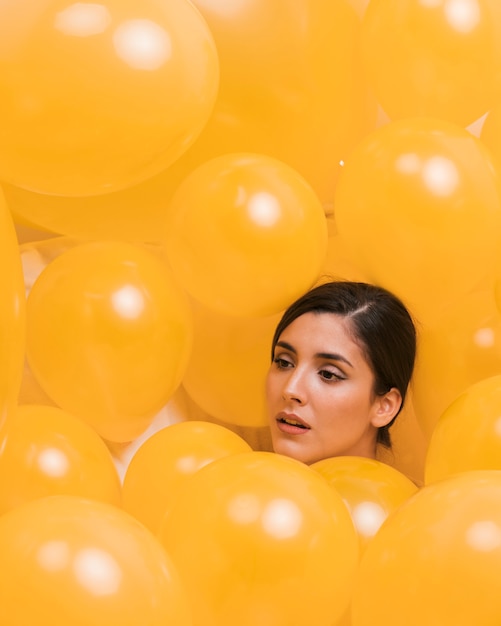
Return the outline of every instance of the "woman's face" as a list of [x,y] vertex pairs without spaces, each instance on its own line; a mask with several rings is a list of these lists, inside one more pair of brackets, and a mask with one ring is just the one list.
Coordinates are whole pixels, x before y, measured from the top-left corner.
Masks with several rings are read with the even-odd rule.
[[282,332],[274,351],[274,358],[267,377],[267,405],[274,451],[310,464],[326,458],[344,455],[375,457],[377,429],[389,421],[386,416],[391,400],[374,394],[374,375],[360,347],[352,338],[348,319],[335,314],[309,312],[298,317]]

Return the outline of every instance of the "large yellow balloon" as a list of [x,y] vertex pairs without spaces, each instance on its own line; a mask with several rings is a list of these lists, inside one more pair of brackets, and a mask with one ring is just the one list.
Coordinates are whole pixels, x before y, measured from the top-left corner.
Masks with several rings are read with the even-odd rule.
[[366,137],[346,160],[336,193],[335,216],[339,233],[356,256],[359,266],[372,280],[385,286],[402,298],[421,323],[428,322],[450,303],[462,297],[492,272],[499,256],[501,227],[501,206],[498,175],[489,151],[480,140],[462,128],[444,121],[428,118],[411,118],[386,124]]
[[62,253],[43,270],[30,291],[27,307],[27,355],[29,364],[41,387],[57,405],[90,423],[104,439],[123,442],[133,440],[146,429],[155,415],[165,404],[179,385],[188,361],[192,338],[191,312],[185,293],[174,281],[165,262],[149,250],[130,244],[104,241],[78,245]]
[[23,275],[16,235],[11,216],[5,204],[3,195],[0,189],[0,346],[0,430],[6,417],[16,406],[22,378],[25,346],[25,296]]
[[208,24],[216,44],[221,69],[220,86],[213,113],[195,143],[176,161],[162,172],[145,181],[124,190],[87,198],[44,196],[8,185],[5,189],[9,207],[18,216],[69,236],[89,238],[121,238],[133,241],[158,241],[160,228],[170,199],[180,182],[194,169],[209,159],[231,152],[251,151],[272,156],[294,167],[314,188],[326,210],[331,210],[341,161],[351,149],[376,123],[376,102],[369,94],[356,52],[360,21],[354,10],[343,0],[316,2],[309,0],[251,0],[228,2],[217,0],[196,0],[192,3],[199,9]]
[[147,0],[138,5],[134,0],[103,0],[99,3],[69,3],[62,0],[39,0],[34,7],[31,0],[10,0],[1,4],[0,16],[3,32],[1,51],[0,91],[3,95],[0,104],[0,179],[29,190],[57,195],[78,196],[107,193],[140,182],[166,168],[192,144],[208,120],[214,104],[218,86],[218,62],[216,49],[208,26],[190,1],[178,0],[160,3]]
[[348,508],[359,538],[362,554],[389,515],[408,499],[418,491],[418,487],[404,475],[388,465],[377,460],[360,457],[345,456],[326,459],[314,463],[311,467],[325,478],[331,487],[340,494]]
[[368,546],[362,559],[353,598],[352,626],[402,626],[419,626],[437,624],[444,626],[490,626],[498,622],[501,611],[501,597],[498,592],[501,573],[501,472],[495,470],[464,473],[424,487],[390,516]]
[[187,479],[204,466],[220,458],[233,454],[252,451],[250,445],[235,433],[222,426],[208,422],[196,421],[185,421],[164,428],[150,436],[138,449],[128,465],[123,482],[123,507],[154,532],[158,531],[163,519],[175,505],[176,500],[185,487]]
[[86,497],[117,505],[121,505],[121,487],[119,477],[110,452],[98,434],[83,421],[58,408],[39,405],[26,405],[21,407],[8,419],[0,444],[0,514],[31,500],[50,495],[61,494]]
[[120,509],[108,504],[77,497],[60,495],[37,499],[0,516],[0,602],[3,623],[13,626],[136,626],[141,623],[156,626],[192,626],[187,597],[174,566],[159,542],[145,527]]
[[433,322],[422,326],[420,330],[420,341],[415,372],[413,378],[413,401],[417,419],[428,442],[442,414],[453,401],[475,383],[498,374],[501,370],[501,318],[497,309],[492,290],[483,289],[474,292],[456,302],[453,302],[447,311]]
[[472,470],[501,470],[501,375],[495,375],[472,385],[450,404],[440,418],[432,434],[426,458],[425,471],[425,480],[428,484],[449,476]]
[[422,115],[436,117],[467,126],[488,111],[499,97],[499,73],[501,69],[501,51],[498,44],[501,33],[501,6],[497,0],[371,0],[364,15],[361,39],[361,52],[368,78],[385,112],[393,119]]
[[215,461],[194,474],[160,530],[159,537],[176,565],[189,596],[194,615],[194,626],[255,626],[260,623],[269,626],[303,626],[308,623],[317,626],[332,626],[347,608],[359,557],[358,540],[348,511],[340,496],[335,493],[318,473],[295,460],[268,452],[251,452],[232,455]]
[[195,302],[193,306],[194,316],[194,334],[193,349],[183,380],[183,386],[193,401],[209,415],[225,423],[248,427],[263,427],[268,425],[265,392],[265,378],[271,362],[271,344],[274,331],[281,315],[250,318],[233,317],[221,314],[199,305]]
[[271,315],[279,312],[315,283],[325,258],[327,247],[327,226],[324,212],[317,196],[309,185],[294,169],[282,162],[264,155],[237,153],[212,159],[194,170],[182,183],[173,197],[164,229],[166,253],[175,274],[188,292],[206,306],[221,313],[246,317]]

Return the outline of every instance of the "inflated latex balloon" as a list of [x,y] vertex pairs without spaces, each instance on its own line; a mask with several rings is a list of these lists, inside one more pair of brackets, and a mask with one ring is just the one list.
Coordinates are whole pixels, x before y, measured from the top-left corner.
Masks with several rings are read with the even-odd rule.
[[117,505],[121,505],[121,487],[119,477],[110,452],[103,441],[95,431],[83,421],[58,408],[40,405],[24,405],[11,415],[6,424],[0,445],[0,514],[31,500],[46,496],[60,494],[81,496]]
[[0,189],[0,343],[2,347],[0,353],[0,429],[6,416],[15,408],[22,378],[23,370],[25,343],[25,297],[23,273],[19,253],[19,249],[11,216],[5,204],[3,195]]
[[12,626],[86,626],[136,626],[141,623],[156,626],[192,626],[187,597],[174,566],[159,542],[145,527],[120,509],[108,504],[77,497],[60,495],[37,499],[0,516],[0,605],[2,609],[2,621]]
[[60,255],[43,270],[30,291],[27,307],[27,358],[34,375],[45,392],[60,407],[89,422],[105,440],[125,442],[134,439],[147,428],[154,416],[168,400],[179,385],[189,357],[192,337],[191,311],[185,293],[173,279],[165,262],[151,251],[131,244],[104,241],[78,245]]
[[356,255],[358,264],[373,280],[399,295],[422,324],[434,318],[446,306],[463,297],[488,274],[493,272],[498,255],[501,230],[501,209],[498,175],[489,152],[481,141],[464,129],[444,121],[427,118],[412,118],[386,124],[366,137],[351,154],[344,167],[337,188],[335,214],[339,233]]
[[479,136],[481,141],[490,149],[496,159],[501,163],[501,151],[500,147],[501,133],[501,111],[500,98],[496,104],[488,113],[485,117],[482,124]]
[[183,387],[200,408],[215,418],[226,423],[249,427],[262,427],[268,425],[265,394],[265,378],[271,362],[271,344],[274,331],[279,319],[279,315],[251,318],[233,317],[221,314],[194,303],[194,337],[192,353],[183,380]]
[[118,238],[133,241],[158,241],[160,229],[169,201],[180,182],[194,169],[209,159],[231,152],[243,151],[267,154],[288,163],[307,179],[317,193],[326,210],[331,210],[340,162],[354,145],[376,124],[376,102],[369,94],[355,51],[361,21],[345,0],[323,2],[276,0],[251,0],[223,3],[219,0],[198,0],[193,3],[206,19],[217,46],[221,70],[220,87],[213,113],[195,143],[167,169],[149,179],[120,191],[84,198],[46,196],[8,185],[5,190],[9,206],[17,218],[43,225],[50,230],[74,237],[101,239]]
[[456,303],[452,303],[448,310],[434,322],[421,327],[418,355],[413,380],[413,401],[417,419],[428,441],[429,441],[440,418],[449,405],[472,385],[484,379],[497,375],[501,370],[501,318],[495,304],[492,289],[479,291],[471,294]]
[[133,0],[103,0],[98,3],[69,2],[62,0],[40,0],[34,8],[31,0],[9,0],[0,6],[0,20],[4,34],[0,51],[0,91],[4,94],[0,103],[0,179],[35,192],[69,196],[101,194],[132,185],[158,173],[180,156],[197,137],[211,114],[218,88],[218,60],[215,45],[208,26],[190,1],[178,0],[160,3],[150,0],[138,3]]
[[365,13],[361,37],[361,53],[368,78],[382,107],[392,120],[420,115],[436,117],[467,126],[488,111],[500,96],[501,51],[498,44],[501,33],[501,5],[495,0],[371,0]]
[[440,418],[432,434],[426,458],[425,471],[425,480],[427,484],[458,473],[473,470],[501,470],[501,375],[495,375],[472,385],[450,404]]
[[426,486],[404,503],[387,520],[368,546],[362,559],[353,597],[352,626],[390,626],[436,624],[443,626],[489,626],[497,623],[501,610],[501,597],[498,592],[501,572],[501,471],[488,470],[466,473]]
[[251,447],[237,434],[222,426],[210,422],[194,421],[187,421],[168,426],[156,432],[141,445],[132,458],[125,473],[123,484],[123,507],[154,532],[157,532],[165,515],[169,513],[186,484],[186,480],[201,468],[218,459],[233,454],[251,451]]
[[194,615],[194,626],[229,626],[237,623],[243,626],[253,626],[257,624],[299,626],[306,624],[332,626],[347,608],[359,557],[358,540],[348,511],[342,500],[318,473],[290,458],[267,452],[251,452],[232,455],[215,461],[193,475],[162,526],[158,536],[176,565],[189,596]]
[[374,459],[345,456],[321,460],[311,465],[313,469],[323,476],[332,487],[340,494],[349,510],[360,540],[362,553],[368,544],[376,534],[387,517],[418,490],[417,486],[403,474],[386,464]]
[[282,162],[264,155],[236,153],[212,159],[194,170],[183,182],[174,194],[164,228],[166,253],[175,274],[188,292],[206,306],[221,313],[246,317],[271,315],[279,312],[315,283],[325,258],[327,246],[327,227],[324,212],[317,196],[309,185],[294,169]]

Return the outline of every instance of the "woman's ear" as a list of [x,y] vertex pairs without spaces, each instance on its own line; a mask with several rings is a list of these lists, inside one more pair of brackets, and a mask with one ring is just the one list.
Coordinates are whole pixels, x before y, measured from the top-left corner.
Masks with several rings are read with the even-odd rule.
[[380,428],[385,426],[391,422],[397,414],[401,407],[402,403],[402,397],[400,392],[397,388],[393,387],[385,394],[376,398],[375,404],[375,408],[371,422],[373,426]]

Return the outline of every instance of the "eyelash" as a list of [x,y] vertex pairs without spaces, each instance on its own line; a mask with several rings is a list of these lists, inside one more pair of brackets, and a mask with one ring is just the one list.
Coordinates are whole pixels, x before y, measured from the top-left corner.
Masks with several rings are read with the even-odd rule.
[[[341,375],[326,369],[322,369],[318,372],[323,381],[327,382],[327,383],[340,381],[346,379]],[[293,366],[293,363],[281,357],[275,357],[273,360],[279,370],[284,370],[289,368]]]

